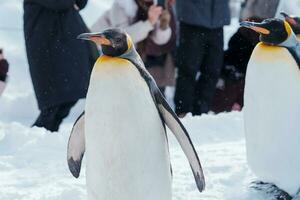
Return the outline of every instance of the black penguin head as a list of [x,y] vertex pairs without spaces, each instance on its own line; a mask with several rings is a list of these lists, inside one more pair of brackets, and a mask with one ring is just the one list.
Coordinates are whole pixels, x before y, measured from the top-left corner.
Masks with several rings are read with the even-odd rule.
[[121,29],[115,28],[111,29],[108,29],[100,33],[85,33],[81,34],[76,38],[78,39],[89,40],[94,42],[99,45],[101,45],[103,54],[109,56],[115,57],[119,56],[123,54],[127,51],[132,48],[133,45],[130,37],[126,32]]
[[291,16],[284,12],[279,13],[284,17],[286,22],[288,22],[292,29],[294,33],[298,35],[299,33],[300,35],[300,17],[292,16]]
[[267,44],[272,45],[277,45],[283,42],[291,35],[292,31],[292,30],[289,24],[282,20],[273,18],[271,19],[267,19],[259,23],[247,21],[241,22],[240,25],[244,27],[249,28],[259,33],[260,35],[260,41]]

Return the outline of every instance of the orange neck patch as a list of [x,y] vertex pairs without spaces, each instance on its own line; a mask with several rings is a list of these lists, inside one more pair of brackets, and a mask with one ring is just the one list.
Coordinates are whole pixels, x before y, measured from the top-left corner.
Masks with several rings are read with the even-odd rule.
[[97,59],[96,63],[99,63],[107,61],[113,58],[114,57],[106,56],[108,55],[103,55],[101,56]]

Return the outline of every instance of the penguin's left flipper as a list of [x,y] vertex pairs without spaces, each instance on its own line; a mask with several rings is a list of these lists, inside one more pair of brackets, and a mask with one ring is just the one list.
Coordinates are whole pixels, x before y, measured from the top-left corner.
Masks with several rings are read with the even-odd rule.
[[175,113],[171,108],[158,88],[153,80],[152,80],[150,85],[150,89],[152,94],[154,97],[159,111],[165,123],[176,137],[184,152],[187,157],[194,175],[195,180],[199,191],[201,192],[204,190],[205,186],[205,181],[204,174],[202,169],[201,164],[196,151],[193,145],[189,135],[187,131]]
[[78,178],[80,174],[81,166],[82,159],[85,151],[85,141],[84,124],[85,126],[84,119],[84,112],[83,112],[76,121],[73,126],[69,140],[68,145],[67,152],[67,156],[68,166],[70,171],[75,178]]
[[162,118],[165,123],[173,133],[179,142],[184,152],[187,157],[193,172],[196,183],[199,191],[202,192],[205,187],[205,180],[202,168],[198,156],[187,131],[167,102],[161,93],[154,80],[150,74],[146,69],[141,58],[138,55],[136,51],[129,51],[128,53],[123,55],[122,58],[126,59],[133,63],[136,67],[147,84],[151,93],[153,99]]

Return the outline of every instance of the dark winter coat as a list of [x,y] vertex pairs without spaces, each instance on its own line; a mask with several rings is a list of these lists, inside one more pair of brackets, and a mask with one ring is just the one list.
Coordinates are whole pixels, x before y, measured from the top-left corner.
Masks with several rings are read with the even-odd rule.
[[[221,89],[217,88],[214,98],[213,103],[212,110],[216,113],[227,111],[230,112],[234,104],[237,103],[243,108],[243,100],[244,92],[245,78],[248,62],[251,56],[252,52],[256,45],[259,41],[259,34],[253,31],[243,27],[241,27],[231,38],[228,45],[228,49],[225,51],[224,60],[224,65],[221,76],[224,81],[224,87]],[[255,21],[258,21],[258,19],[251,18]]]
[[220,28],[230,23],[230,17],[229,0],[177,0],[177,10],[178,20],[187,24],[213,29],[216,28]]
[[87,32],[87,28],[74,4],[80,9],[85,7],[87,0],[24,0],[24,27],[25,41],[29,65],[30,72],[39,107],[41,109],[67,102],[75,101],[86,96],[88,84],[91,68],[94,62],[94,58],[91,53],[91,49],[88,43],[75,39],[80,33]]
[[[228,44],[228,48],[225,52],[224,59],[224,65],[225,67],[223,69],[225,74],[230,76],[231,75],[227,73],[240,73],[244,75],[245,75],[249,59],[250,59],[253,50],[259,41],[259,34],[249,29],[242,27],[238,29],[238,30],[230,39]],[[226,69],[226,66],[230,66],[230,68]]]

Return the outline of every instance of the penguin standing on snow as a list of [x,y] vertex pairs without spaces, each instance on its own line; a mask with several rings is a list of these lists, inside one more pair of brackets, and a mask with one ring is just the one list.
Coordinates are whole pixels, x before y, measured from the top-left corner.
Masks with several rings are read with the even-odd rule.
[[244,97],[245,102],[244,111],[244,116],[246,139],[247,157],[249,165],[258,178],[265,182],[258,182],[253,186],[261,189],[266,189],[268,193],[273,193],[277,199],[287,200],[299,198],[300,176],[299,170],[300,168],[300,125],[299,121],[300,111],[300,64],[299,60],[300,54],[300,44],[292,30],[289,24],[285,21],[277,19],[266,19],[262,23],[244,22],[241,23],[242,26],[252,29],[260,34],[260,42],[255,48],[249,61],[246,76],[245,90]]
[[293,31],[297,36],[298,40],[300,39],[300,18],[295,16],[291,16],[284,12],[279,13],[285,18],[285,21],[287,21],[291,27]]
[[70,171],[75,177],[79,176],[83,154],[86,154],[86,176],[88,200],[171,200],[171,171],[165,125],[166,124],[175,135],[188,159],[194,175],[198,189],[201,193],[205,186],[203,171],[197,154],[186,130],[164,98],[153,79],[148,73],[134,47],[130,36],[120,29],[110,29],[100,33],[87,33],[79,35],[78,39],[90,40],[102,46],[103,55],[99,57],[94,66],[87,95],[85,112],[78,119],[74,125],[68,144],[68,163]]

